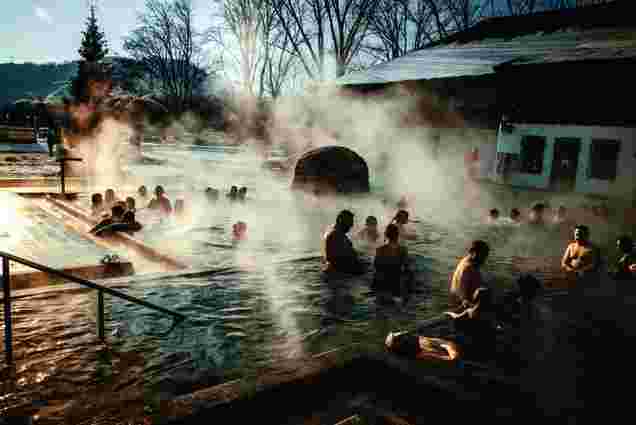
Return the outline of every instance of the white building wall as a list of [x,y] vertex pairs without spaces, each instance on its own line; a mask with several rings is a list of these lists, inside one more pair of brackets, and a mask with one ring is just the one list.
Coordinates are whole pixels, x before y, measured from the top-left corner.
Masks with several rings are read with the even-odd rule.
[[[582,126],[568,126],[533,124],[517,124],[511,123],[514,128],[511,134],[499,131],[497,137],[497,152],[503,152],[519,154],[521,150],[521,141],[524,136],[542,136],[546,138],[546,148],[544,154],[544,166],[542,175],[531,175],[520,173],[511,173],[511,184],[522,186],[549,189],[555,139],[560,138],[578,138],[581,142],[581,150],[579,154],[575,191],[581,193],[598,194],[636,199],[636,129],[620,127]],[[589,170],[591,163],[591,148],[593,139],[620,140],[620,149],[617,166],[617,178],[612,181],[589,178]]]

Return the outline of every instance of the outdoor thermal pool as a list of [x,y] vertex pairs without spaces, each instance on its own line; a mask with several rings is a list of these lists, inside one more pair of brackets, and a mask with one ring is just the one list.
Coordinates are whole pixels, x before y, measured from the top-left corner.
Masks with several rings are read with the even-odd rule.
[[[382,229],[395,210],[387,211],[382,203],[382,177],[372,177],[372,196],[325,204],[289,193],[287,177],[265,176],[257,159],[236,148],[165,147],[152,145],[147,151],[151,156],[168,161],[162,165],[131,165],[128,172],[151,190],[161,183],[172,201],[181,195],[191,207],[191,219],[183,223],[161,222],[143,209],[137,215],[146,228],[134,236],[165,254],[173,255],[197,269],[208,268],[212,272],[194,278],[172,274],[152,278],[136,277],[114,280],[113,287],[185,315],[189,318],[170,333],[170,318],[106,295],[109,347],[120,353],[130,353],[137,359],[133,366],[104,352],[105,347],[95,342],[95,292],[80,290],[29,291],[32,296],[14,301],[17,370],[1,401],[7,407],[19,405],[30,399],[73,399],[84,387],[116,381],[119,389],[141,384],[172,393],[192,390],[191,385],[177,389],[179,379],[212,383],[252,373],[278,360],[309,355],[352,343],[376,347],[388,331],[413,327],[416,322],[435,317],[446,308],[448,277],[470,240],[481,237],[492,245],[487,270],[504,288],[513,284],[512,257],[518,255],[561,256],[565,243],[550,229],[529,235],[526,228],[482,225],[476,211],[460,210],[465,216],[451,219],[439,203],[420,200],[412,211],[417,240],[407,242],[417,274],[417,293],[406,307],[378,305],[369,289],[372,273],[335,284],[325,282],[320,270],[320,237],[342,208],[350,208],[356,215],[356,225],[361,225],[367,215],[377,215]],[[238,246],[231,245],[231,224],[239,220],[247,222],[249,240]],[[248,187],[247,203],[231,203],[223,196],[232,184]],[[207,185],[221,190],[221,200],[208,205],[201,195]],[[63,256],[70,259],[87,252],[83,246],[68,246]],[[34,260],[48,264],[51,252],[36,251]],[[77,202],[87,208],[90,193]],[[42,239],[55,237],[44,233]]]

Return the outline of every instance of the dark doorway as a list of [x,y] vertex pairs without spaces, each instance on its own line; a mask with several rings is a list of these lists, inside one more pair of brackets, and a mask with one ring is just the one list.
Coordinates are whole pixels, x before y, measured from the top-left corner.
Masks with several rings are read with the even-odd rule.
[[580,139],[576,138],[556,138],[555,141],[551,175],[551,186],[553,190],[560,191],[573,191],[575,187],[577,172],[579,155],[581,147]]

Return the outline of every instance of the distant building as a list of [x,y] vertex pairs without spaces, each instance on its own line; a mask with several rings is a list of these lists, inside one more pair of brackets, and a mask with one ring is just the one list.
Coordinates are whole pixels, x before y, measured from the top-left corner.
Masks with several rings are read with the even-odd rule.
[[[618,0],[611,3],[518,16],[490,18],[433,45],[363,71],[346,75],[337,82],[346,90],[358,94],[386,92],[389,87],[403,86],[444,99],[447,113],[457,113],[462,117],[458,126],[424,119],[440,129],[440,148],[456,152],[458,163],[472,148],[479,148],[480,176],[516,186],[543,189],[636,198],[636,115],[631,106],[636,98],[636,1]],[[453,129],[468,134],[464,143],[447,141],[447,134]]]

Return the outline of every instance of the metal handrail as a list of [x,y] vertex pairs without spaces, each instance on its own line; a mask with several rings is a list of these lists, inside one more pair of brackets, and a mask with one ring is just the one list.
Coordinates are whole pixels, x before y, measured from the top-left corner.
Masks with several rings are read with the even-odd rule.
[[105,339],[104,318],[104,303],[103,294],[105,293],[168,315],[172,316],[176,324],[186,319],[185,315],[170,310],[142,300],[124,293],[66,273],[12,254],[0,251],[0,258],[2,258],[2,270],[4,315],[5,333],[5,347],[6,363],[10,365],[13,361],[12,338],[11,298],[10,289],[10,279],[9,262],[13,261],[46,273],[55,276],[71,281],[98,291],[98,335],[101,340]]

